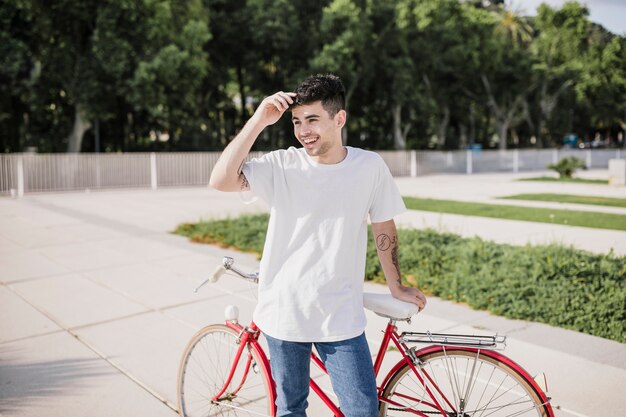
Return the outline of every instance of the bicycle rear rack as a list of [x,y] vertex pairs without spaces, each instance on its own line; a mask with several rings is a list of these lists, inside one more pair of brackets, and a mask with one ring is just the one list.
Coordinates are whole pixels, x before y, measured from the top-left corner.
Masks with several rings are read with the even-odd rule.
[[403,332],[398,340],[402,343],[415,343],[432,344],[444,346],[477,348],[481,349],[485,348],[499,350],[506,348],[506,336],[502,336],[496,335],[492,336],[472,335],[449,334],[425,332]]

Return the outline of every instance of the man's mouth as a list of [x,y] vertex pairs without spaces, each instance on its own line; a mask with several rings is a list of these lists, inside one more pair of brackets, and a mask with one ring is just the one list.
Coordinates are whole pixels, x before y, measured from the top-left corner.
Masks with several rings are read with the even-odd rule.
[[316,142],[319,138],[320,137],[311,137],[307,138],[303,138],[302,141],[305,145],[310,145]]

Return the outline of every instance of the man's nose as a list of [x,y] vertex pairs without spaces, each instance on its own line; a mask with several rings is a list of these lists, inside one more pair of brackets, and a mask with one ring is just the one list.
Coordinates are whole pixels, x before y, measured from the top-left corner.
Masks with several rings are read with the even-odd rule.
[[303,125],[301,128],[301,134],[304,136],[310,135],[311,131],[310,125]]

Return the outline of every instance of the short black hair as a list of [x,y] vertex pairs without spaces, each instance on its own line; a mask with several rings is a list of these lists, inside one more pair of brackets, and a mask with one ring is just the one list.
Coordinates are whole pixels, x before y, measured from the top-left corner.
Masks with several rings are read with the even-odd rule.
[[295,90],[296,96],[292,108],[301,105],[310,104],[320,100],[322,105],[332,119],[340,110],[345,109],[345,88],[340,78],[332,74],[318,74],[307,77]]

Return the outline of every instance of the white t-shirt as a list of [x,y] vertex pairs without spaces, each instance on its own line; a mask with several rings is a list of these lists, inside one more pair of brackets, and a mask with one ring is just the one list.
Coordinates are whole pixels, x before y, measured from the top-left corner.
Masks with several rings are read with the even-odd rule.
[[243,172],[249,182],[251,190],[270,205],[270,219],[260,269],[258,303],[254,313],[254,321],[262,331],[277,339],[300,342],[337,341],[355,337],[363,333],[366,323],[362,299],[367,241],[367,217],[374,223],[386,221],[407,210],[387,166],[378,154],[348,146],[346,159],[336,164],[319,164],[310,158],[304,149],[291,148],[275,151],[243,164]]

